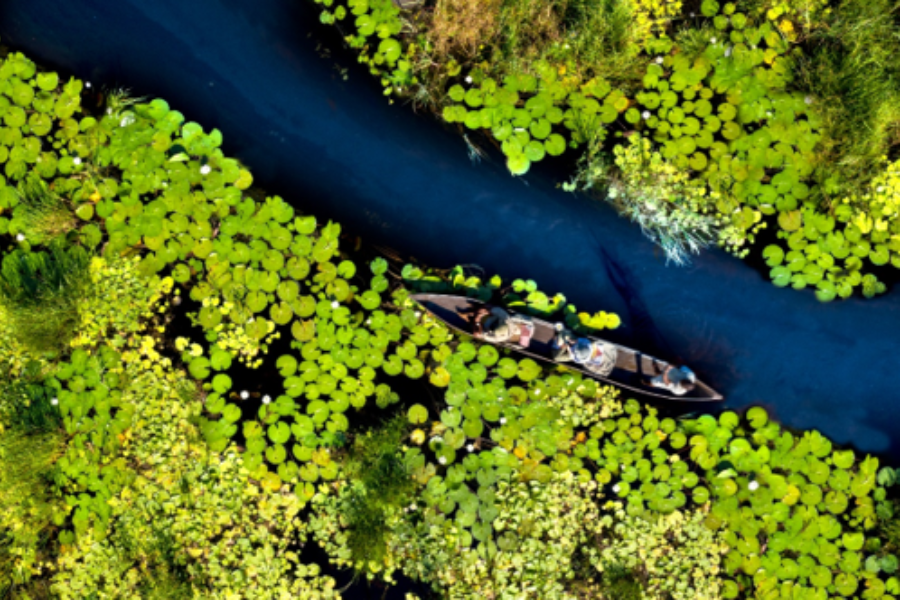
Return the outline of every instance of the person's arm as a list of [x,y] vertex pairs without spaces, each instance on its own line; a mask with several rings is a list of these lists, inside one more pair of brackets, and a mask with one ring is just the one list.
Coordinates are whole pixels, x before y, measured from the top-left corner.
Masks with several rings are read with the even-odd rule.
[[672,383],[669,378],[669,375],[670,371],[674,368],[670,365],[668,365],[663,374],[663,382],[667,385],[671,387]]
[[483,323],[486,316],[490,314],[490,312],[484,308],[480,308],[475,314],[473,318],[473,335],[476,337],[483,337]]

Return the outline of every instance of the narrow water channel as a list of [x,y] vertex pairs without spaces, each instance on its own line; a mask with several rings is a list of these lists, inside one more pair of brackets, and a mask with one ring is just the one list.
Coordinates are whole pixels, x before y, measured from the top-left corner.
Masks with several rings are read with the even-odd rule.
[[313,7],[305,0],[119,0],[5,0],[0,6],[1,41],[53,67],[74,73],[98,85],[120,85],[150,97],[163,97],[190,119],[224,131],[226,153],[237,156],[251,167],[259,184],[318,216],[337,220],[369,241],[384,244],[436,266],[476,263],[507,278],[532,277],[548,292],[561,291],[582,310],[616,310],[625,322],[613,339],[665,359],[686,362],[727,397],[729,408],[762,403],[789,426],[819,429],[838,443],[900,459],[897,377],[900,289],[877,299],[820,304],[811,293],[777,289],[751,267],[719,251],[707,252],[688,268],[667,267],[662,257],[634,226],[597,202],[564,193],[539,172],[522,179],[511,178],[499,162],[470,163],[463,140],[406,107],[391,106],[364,72],[352,64],[347,82],[316,49],[321,33]]

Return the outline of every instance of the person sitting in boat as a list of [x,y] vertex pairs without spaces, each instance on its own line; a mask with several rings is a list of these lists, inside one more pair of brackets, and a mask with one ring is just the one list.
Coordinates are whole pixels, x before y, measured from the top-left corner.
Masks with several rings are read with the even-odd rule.
[[485,308],[481,307],[471,315],[473,326],[473,336],[491,343],[515,343],[525,348],[529,346],[534,330],[534,323],[525,315],[512,315],[500,307]]
[[653,377],[648,381],[651,386],[665,389],[676,395],[681,396],[689,392],[694,389],[696,382],[696,376],[688,367],[682,366],[678,368],[668,365],[664,371],[659,375]]
[[571,331],[564,329],[558,329],[559,331],[552,344],[554,360],[561,362],[573,362],[601,376],[608,376],[615,367],[617,356],[617,350],[613,345],[574,336]]

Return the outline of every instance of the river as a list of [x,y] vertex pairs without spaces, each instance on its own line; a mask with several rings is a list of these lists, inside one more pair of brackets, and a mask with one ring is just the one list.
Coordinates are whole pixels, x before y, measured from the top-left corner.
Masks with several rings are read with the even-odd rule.
[[763,404],[784,423],[797,428],[817,428],[838,443],[900,460],[900,423],[891,407],[900,402],[896,377],[900,296],[896,290],[872,301],[859,298],[821,305],[812,293],[778,289],[752,267],[720,251],[707,251],[687,268],[666,267],[663,257],[636,227],[599,202],[563,192],[539,169],[522,179],[509,176],[499,160],[472,164],[460,137],[404,106],[389,105],[375,82],[353,63],[345,82],[331,61],[315,50],[322,33],[313,7],[305,0],[118,0],[4,0],[0,6],[1,42],[28,53],[32,58],[100,85],[122,85],[149,97],[162,97],[192,120],[225,133],[225,152],[238,157],[252,169],[259,184],[318,216],[338,220],[368,241],[384,244],[438,267],[472,262],[508,278],[534,278],[546,292],[561,291],[582,310],[613,310],[625,321],[612,339],[666,359],[685,362],[727,397],[727,408]]

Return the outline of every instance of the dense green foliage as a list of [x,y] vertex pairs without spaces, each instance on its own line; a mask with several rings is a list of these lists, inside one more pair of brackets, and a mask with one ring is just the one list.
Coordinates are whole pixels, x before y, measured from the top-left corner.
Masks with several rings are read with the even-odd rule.
[[[1,63],[6,180],[1,191],[4,256],[0,335],[0,595],[27,598],[338,598],[335,581],[302,555],[304,544],[318,543],[333,565],[391,582],[397,573],[419,580],[444,597],[652,598],[852,596],[886,599],[899,592],[895,500],[888,495],[898,472],[834,446],[817,432],[791,432],[770,421],[764,409],[675,420],[562,367],[552,368],[458,335],[419,308],[409,297],[412,291],[452,291],[563,321],[582,332],[619,326],[615,314],[578,312],[561,294],[547,295],[531,280],[504,281],[458,267],[447,272],[360,258],[340,250],[340,226],[299,215],[281,197],[250,196],[251,173],[220,152],[221,133],[204,131],[159,100],[136,104],[116,95],[93,116],[82,116],[80,83],[37,71],[28,58],[12,54]],[[30,329],[27,308],[57,303],[69,297],[63,334],[50,346],[43,331]],[[73,207],[78,222],[50,229],[27,198],[53,190],[53,207]]]
[[487,134],[501,144],[511,173],[524,174],[532,163],[578,148],[580,166],[565,189],[596,189],[634,221],[678,263],[713,242],[745,257],[763,228],[776,227],[779,240],[762,250],[776,286],[814,287],[820,301],[849,296],[858,287],[868,298],[885,290],[870,269],[889,264],[900,267],[897,161],[900,157],[900,86],[895,59],[900,33],[896,1],[840,0],[831,6],[821,1],[742,0],[726,3],[710,0],[689,4],[650,0],[510,0],[504,1],[438,0],[435,6],[402,12],[389,0],[321,0],[323,22],[343,21],[353,28],[347,39],[385,86],[385,93],[414,99],[440,112],[446,122]]

